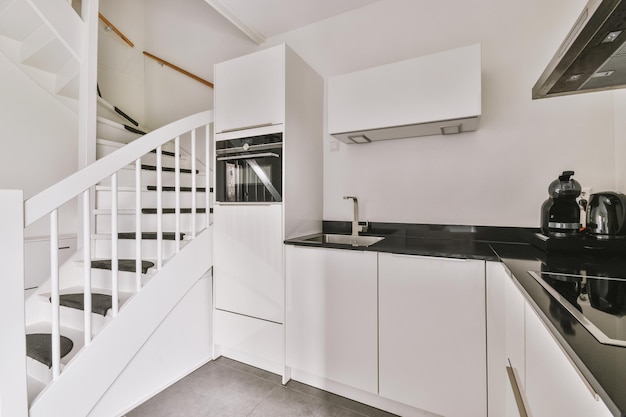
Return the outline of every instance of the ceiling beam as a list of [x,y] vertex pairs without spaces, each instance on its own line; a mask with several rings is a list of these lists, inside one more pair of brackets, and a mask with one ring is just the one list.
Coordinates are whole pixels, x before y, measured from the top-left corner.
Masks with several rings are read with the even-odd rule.
[[233,24],[253,41],[259,45],[263,44],[267,39],[253,27],[242,19],[221,0],[205,0],[208,4]]

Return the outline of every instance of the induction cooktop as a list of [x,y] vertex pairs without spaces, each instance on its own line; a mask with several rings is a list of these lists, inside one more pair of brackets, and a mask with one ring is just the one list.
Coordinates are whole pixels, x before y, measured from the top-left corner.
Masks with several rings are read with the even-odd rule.
[[[626,347],[626,279],[600,276],[587,276],[583,270],[578,274],[572,274],[538,271],[527,271],[540,284],[583,326],[601,343],[611,345]],[[566,332],[573,329],[568,329],[567,320],[560,320]]]

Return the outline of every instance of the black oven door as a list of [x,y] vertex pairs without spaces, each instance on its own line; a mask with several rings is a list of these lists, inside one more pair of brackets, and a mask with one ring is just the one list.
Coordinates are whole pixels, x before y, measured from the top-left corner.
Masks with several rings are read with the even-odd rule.
[[221,203],[257,203],[282,202],[282,133],[251,137],[226,140],[216,142],[216,202]]

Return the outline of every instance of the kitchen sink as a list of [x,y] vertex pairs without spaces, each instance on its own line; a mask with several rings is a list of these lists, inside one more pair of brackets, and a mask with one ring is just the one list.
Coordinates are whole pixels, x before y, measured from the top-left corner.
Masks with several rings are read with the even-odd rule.
[[385,237],[377,236],[359,236],[336,234],[326,234],[321,233],[313,235],[307,236],[302,238],[294,239],[293,240],[310,243],[331,244],[347,245],[355,247],[367,247],[383,240]]

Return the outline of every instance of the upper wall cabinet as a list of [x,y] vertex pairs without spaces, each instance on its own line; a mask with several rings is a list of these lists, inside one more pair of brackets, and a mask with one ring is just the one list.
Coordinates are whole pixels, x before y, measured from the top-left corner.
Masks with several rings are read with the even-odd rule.
[[476,130],[481,112],[481,46],[477,44],[329,78],[328,83],[328,132],[338,139],[350,144],[429,135],[450,134]]
[[285,44],[274,47],[217,64],[215,68],[215,132],[220,133],[251,128],[284,123],[285,113]]

